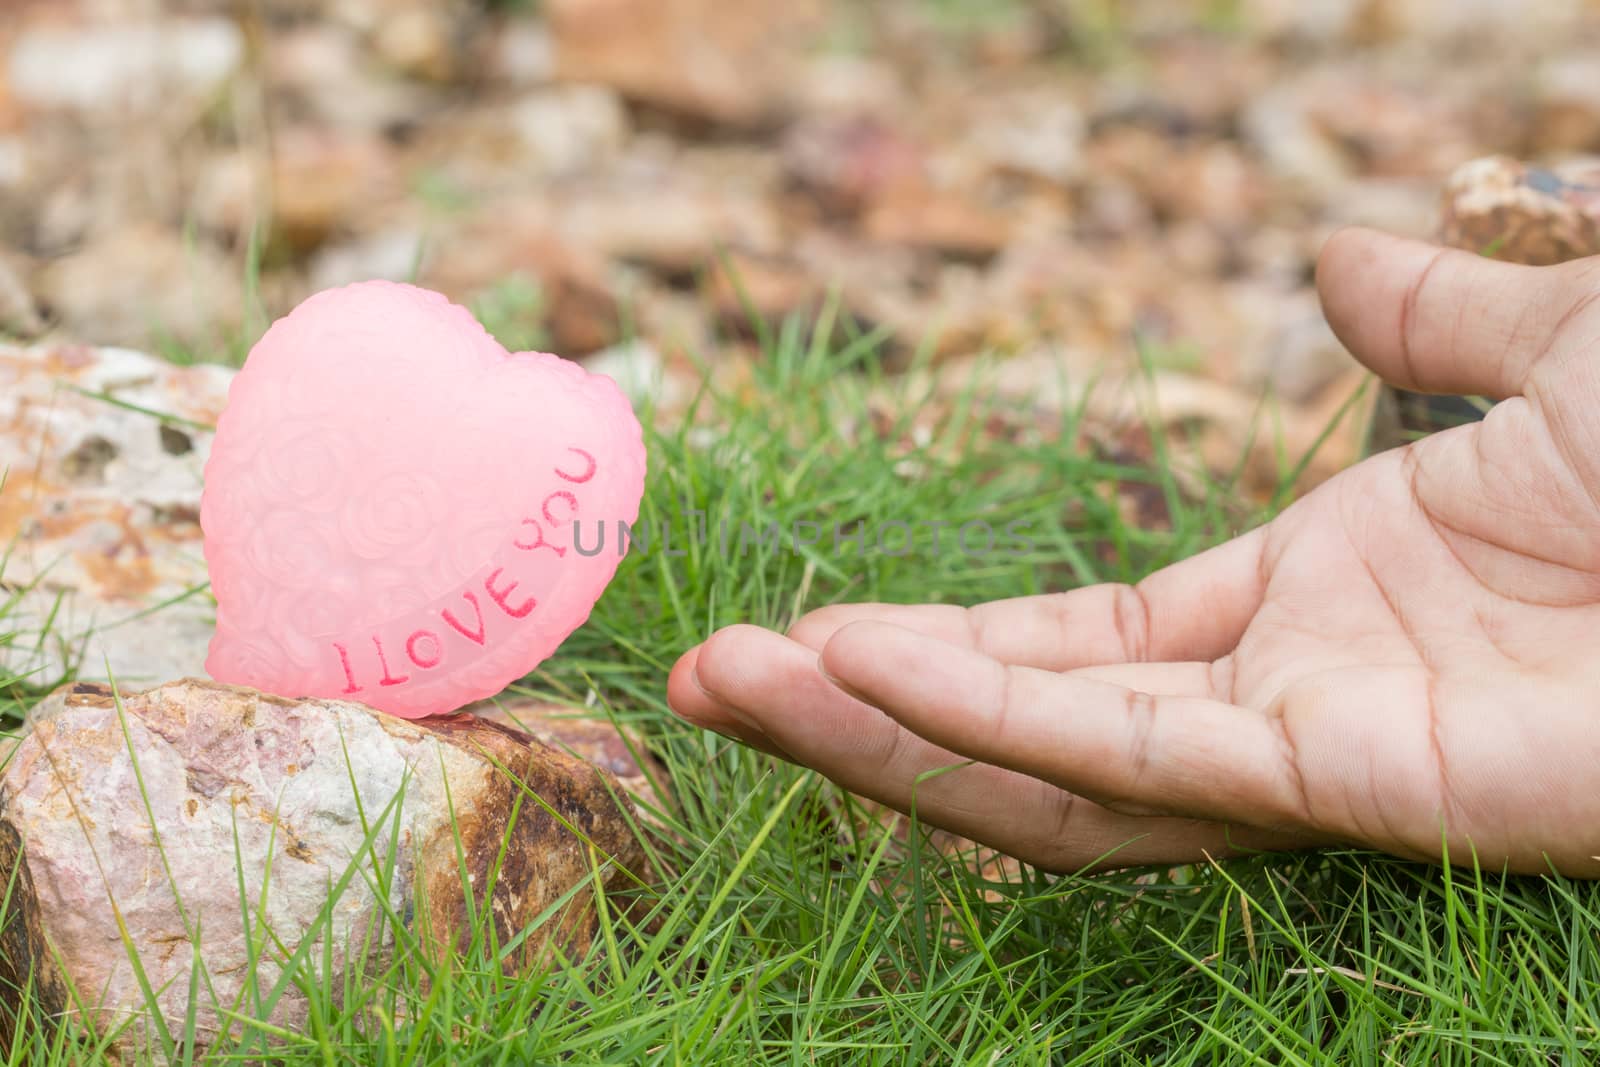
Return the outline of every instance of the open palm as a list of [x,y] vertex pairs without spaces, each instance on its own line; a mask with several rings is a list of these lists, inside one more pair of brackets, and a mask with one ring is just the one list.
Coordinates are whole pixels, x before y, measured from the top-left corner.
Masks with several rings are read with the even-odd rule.
[[[977,606],[852,605],[823,609],[801,620],[786,637],[744,625],[723,630],[682,658],[668,685],[678,714],[823,772],[846,787],[1003,850],[1052,869],[1186,860],[1245,849],[1359,841],[1405,855],[1541,871],[1600,877],[1600,352],[1600,262],[1529,269],[1355,230],[1330,240],[1318,268],[1326,313],[1347,347],[1385,379],[1408,389],[1505,397],[1483,420],[1367,460],[1309,494],[1269,525],[1142,581]],[[937,777],[925,772],[974,761]]]

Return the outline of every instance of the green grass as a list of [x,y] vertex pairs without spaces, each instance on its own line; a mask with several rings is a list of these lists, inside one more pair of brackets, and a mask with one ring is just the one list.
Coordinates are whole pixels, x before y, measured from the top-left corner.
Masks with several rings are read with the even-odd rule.
[[[790,321],[769,337],[752,398],[701,394],[695,420],[650,432],[651,468],[642,517],[655,531],[672,522],[673,550],[629,556],[590,622],[525,686],[530,692],[593,706],[635,728],[664,767],[672,796],[648,845],[666,873],[627,900],[606,899],[594,952],[512,981],[497,974],[491,930],[458,960],[430,964],[392,908],[395,961],[365,982],[334,988],[312,952],[291,960],[290,975],[315,1005],[305,1034],[275,1033],[259,1020],[282,990],[252,987],[235,1010],[238,1029],[208,1062],[236,1063],[266,1048],[283,1064],[862,1064],[1595,1063],[1600,1045],[1600,887],[1558,879],[1442,870],[1357,851],[1263,857],[1175,869],[1054,878],[1027,871],[1007,881],[988,881],[912,832],[907,841],[826,780],[681,724],[664,708],[664,678],[676,654],[720,625],[742,620],[780,627],[805,609],[843,599],[968,602],[1139,576],[1260,521],[1216,481],[1180,489],[1178,448],[1162,447],[1151,466],[1117,464],[1079,445],[1072,416],[1049,428],[987,402],[979,380],[948,410],[875,369],[875,341],[827,326]],[[978,557],[933,548],[928,530],[905,555],[769,545],[727,554],[683,536],[693,510],[710,526],[878,525],[887,521],[1027,523],[1031,551]],[[98,1063],[98,1038],[44,1014],[23,992],[16,1035],[0,1051],[5,1064]],[[334,880],[382,886],[394,856],[376,847],[394,810],[362,813],[375,847]],[[1155,495],[1172,517],[1160,530],[1131,526],[1113,500],[1118,490]],[[239,884],[240,907],[261,954],[282,953],[257,922],[268,887]],[[190,1061],[182,1019],[156,1039],[173,1061]],[[194,955],[191,1005],[209,996],[202,955]]]

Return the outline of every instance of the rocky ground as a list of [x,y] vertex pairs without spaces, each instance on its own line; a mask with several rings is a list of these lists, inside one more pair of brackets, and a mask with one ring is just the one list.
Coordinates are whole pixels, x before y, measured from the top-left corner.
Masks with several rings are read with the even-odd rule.
[[424,0],[13,0],[0,29],[0,325],[9,335],[140,346],[184,360],[237,359],[264,321],[316,288],[373,276],[412,278],[472,304],[506,342],[586,358],[660,392],[670,412],[698,355],[729,375],[755,350],[753,321],[819,307],[832,292],[856,323],[886,331],[894,357],[1012,354],[1022,394],[1063,368],[1081,378],[1132,363],[1137,344],[1159,370],[1170,409],[1236,427],[1217,448],[1235,443],[1269,382],[1284,405],[1284,425],[1321,426],[1357,380],[1319,316],[1310,280],[1316,249],[1332,227],[1357,221],[1422,236],[1436,228],[1438,187],[1456,164],[1493,151],[1540,159],[1600,149],[1600,5],[1584,0],[1538,3],[1342,0],[1101,4],[1060,0],[741,0],[485,0],[434,4]]
[[[198,523],[200,475],[231,371],[266,322],[314,290],[372,276],[416,280],[471,305],[505,343],[580,357],[677,416],[704,365],[735,386],[769,328],[792,314],[881,331],[893,362],[953,390],[978,356],[1004,357],[990,380],[1026,422],[1045,427],[1092,381],[1089,436],[1115,458],[1139,446],[1143,412],[1117,380],[1148,367],[1166,420],[1198,426],[1203,459],[1230,470],[1271,388],[1278,405],[1244,488],[1272,492],[1278,456],[1307,448],[1362,381],[1319,316],[1311,275],[1317,249],[1333,227],[1358,222],[1423,237],[1437,232],[1444,179],[1463,161],[1493,153],[1546,161],[1600,151],[1600,2],[1462,0],[1101,0],[476,0],[0,0],[0,543],[7,551],[11,666],[38,670],[41,685],[74,668],[144,686],[198,673],[212,623]],[[22,899],[40,938],[103,928],[76,852],[50,867],[50,841],[76,839],[76,814],[29,804],[54,792],[49,705],[0,797],[0,855],[22,843],[40,860]],[[226,826],[217,782],[249,779],[257,754],[240,746],[225,773],[157,730],[140,749],[185,783],[162,816],[173,841]],[[515,704],[498,716],[609,769],[649,812],[661,806],[629,744],[610,728]],[[180,682],[132,707],[139,723],[162,725],[179,703],[243,716],[243,698]],[[250,860],[284,849],[311,887],[342,838],[278,841],[263,829]],[[129,871],[154,870],[136,804],[100,782],[127,822],[101,821],[105,844],[133,842]],[[383,730],[373,760],[410,745],[454,753],[453,740],[346,711],[352,729]],[[100,746],[65,738],[85,769],[128,787],[118,734],[100,729]],[[318,798],[341,769],[286,749],[265,762]],[[177,945],[186,933],[162,896],[134,927],[139,940]],[[1449,219],[1454,243],[1497,242],[1498,215],[1468,210]],[[1309,472],[1324,476],[1355,456],[1360,428],[1352,419]],[[1563,257],[1596,242],[1593,216],[1573,213],[1583,232],[1541,228]],[[116,976],[89,951],[72,965],[101,989]],[[418,847],[404,862],[453,873],[453,858]],[[575,864],[533,880],[553,892],[577,878]],[[110,723],[104,695],[86,689],[74,698]],[[4,955],[16,962],[43,949],[13,939]],[[519,923],[551,897],[517,900]],[[562,765],[562,779],[590,783],[591,772]],[[179,872],[204,885],[204,864]]]

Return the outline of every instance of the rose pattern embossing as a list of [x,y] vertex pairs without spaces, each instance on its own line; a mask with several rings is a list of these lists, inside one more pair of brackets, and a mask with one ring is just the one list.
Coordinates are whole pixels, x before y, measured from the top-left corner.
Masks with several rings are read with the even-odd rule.
[[316,294],[274,325],[254,348],[233,386],[207,467],[201,518],[219,621],[207,666],[215,678],[290,696],[347,697],[407,717],[444,713],[497,692],[532,669],[584,621],[620,562],[617,552],[586,556],[572,550],[573,521],[635,522],[646,461],[639,422],[616,384],[554,355],[506,352],[464,309],[427,290],[388,282],[368,282]]

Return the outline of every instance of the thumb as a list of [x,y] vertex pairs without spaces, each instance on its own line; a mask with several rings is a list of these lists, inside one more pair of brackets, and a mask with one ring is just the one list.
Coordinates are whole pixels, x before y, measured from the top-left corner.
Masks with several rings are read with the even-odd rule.
[[1582,283],[1588,274],[1563,267],[1526,267],[1499,262],[1480,255],[1362,229],[1339,230],[1324,246],[1317,265],[1317,284],[1325,314],[1335,333],[1353,355],[1387,382],[1416,392],[1483,395],[1498,399],[1520,394],[1529,373],[1568,320],[1600,292],[1600,286]]

